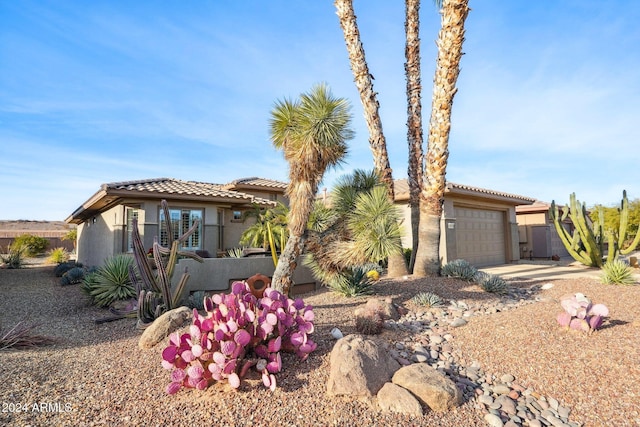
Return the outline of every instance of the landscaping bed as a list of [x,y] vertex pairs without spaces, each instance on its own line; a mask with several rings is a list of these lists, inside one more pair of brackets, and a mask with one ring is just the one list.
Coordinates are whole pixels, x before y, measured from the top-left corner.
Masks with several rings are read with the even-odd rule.
[[[1,352],[0,425],[182,425],[202,423],[226,426],[263,425],[359,425],[484,426],[486,409],[475,399],[465,401],[461,407],[448,413],[436,413],[426,409],[424,417],[384,414],[364,403],[325,395],[329,371],[329,354],[335,342],[330,331],[336,326],[345,334],[356,333],[353,310],[367,301],[367,297],[345,298],[323,289],[302,296],[305,302],[314,306],[316,329],[312,337],[319,347],[303,362],[293,355],[285,355],[275,392],[266,389],[257,375],[244,380],[237,391],[225,385],[215,385],[204,391],[183,390],[172,396],[165,393],[170,374],[160,366],[162,344],[150,350],[139,350],[135,318],[102,324],[93,321],[107,316],[106,310],[91,307],[78,285],[60,287],[51,266],[29,265],[26,269],[0,270],[0,308],[2,328],[23,320],[38,323],[37,333],[58,339],[56,345],[28,350],[6,350]],[[490,314],[471,316],[466,325],[451,329],[453,351],[464,364],[478,363],[484,372],[497,378],[509,373],[522,388],[532,388],[537,395],[551,397],[571,409],[569,420],[589,426],[612,425],[640,425],[639,389],[640,379],[640,286],[603,285],[592,279],[508,281],[512,287],[536,290],[530,293],[531,302]],[[442,278],[382,280],[375,284],[375,296],[388,297],[413,313],[425,310],[409,300],[420,291],[434,292],[446,300],[462,301],[471,306],[489,306],[498,304],[502,298],[461,280]],[[562,330],[555,321],[560,309],[559,300],[564,294],[583,292],[595,302],[606,304],[611,314],[601,329],[592,334]],[[401,329],[386,329],[376,338],[391,344],[412,342],[411,332]],[[553,283],[550,289],[542,290],[541,285]]]

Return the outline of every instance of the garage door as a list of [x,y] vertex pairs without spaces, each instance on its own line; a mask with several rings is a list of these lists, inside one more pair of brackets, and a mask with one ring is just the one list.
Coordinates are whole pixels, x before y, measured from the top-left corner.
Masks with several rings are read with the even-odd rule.
[[464,259],[476,267],[504,264],[506,259],[505,252],[505,234],[504,213],[500,211],[455,207],[457,258]]

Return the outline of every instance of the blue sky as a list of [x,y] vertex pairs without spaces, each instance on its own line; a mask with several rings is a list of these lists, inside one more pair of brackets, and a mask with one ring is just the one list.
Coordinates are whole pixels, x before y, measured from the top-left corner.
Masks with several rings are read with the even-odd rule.
[[[159,177],[222,183],[249,176],[287,180],[288,165],[269,142],[268,117],[276,99],[296,97],[321,81],[327,83],[335,95],[351,100],[356,138],[350,142],[346,165],[325,175],[324,186],[331,187],[336,178],[356,168],[370,169],[373,165],[366,126],[335,9],[331,1],[102,1],[26,1],[0,1],[0,219],[63,220],[105,183]],[[626,188],[631,199],[640,197],[640,71],[640,2],[633,0],[556,2],[472,0],[460,77],[454,105],[447,180],[562,203],[575,191],[579,199],[589,203],[617,204]],[[354,1],[361,34],[378,100],[395,179],[406,177],[407,163],[403,1]],[[423,115],[426,135],[440,17],[432,2],[424,0],[421,12]]]

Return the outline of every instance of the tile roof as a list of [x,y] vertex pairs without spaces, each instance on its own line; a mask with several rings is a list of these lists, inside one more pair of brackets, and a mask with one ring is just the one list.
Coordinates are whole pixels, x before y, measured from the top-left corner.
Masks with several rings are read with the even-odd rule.
[[[69,223],[82,219],[88,215],[92,215],[115,204],[121,197],[162,198],[174,198],[227,203],[242,205],[254,203],[264,206],[275,205],[275,202],[255,195],[229,188],[225,185],[193,181],[185,181],[172,178],[154,178],[149,179],[126,181],[102,184],[100,190],[91,197],[70,216],[65,222]],[[275,186],[278,181],[260,180]],[[252,190],[252,185],[244,185],[243,189],[248,191]],[[250,178],[254,182],[259,178]],[[286,184],[280,183],[276,185],[283,184],[286,189]]]
[[283,190],[287,188],[288,184],[280,181],[255,177],[248,177],[237,179],[224,185],[224,188],[249,187],[257,187],[266,188],[281,189]]
[[[469,192],[487,194],[485,195],[518,200],[522,200],[523,204],[535,203],[536,199],[524,196],[502,192],[471,186],[449,182],[447,182],[445,192],[445,194],[457,190],[467,191]],[[394,181],[395,196],[396,200],[409,200],[409,188],[407,179],[399,179]]]

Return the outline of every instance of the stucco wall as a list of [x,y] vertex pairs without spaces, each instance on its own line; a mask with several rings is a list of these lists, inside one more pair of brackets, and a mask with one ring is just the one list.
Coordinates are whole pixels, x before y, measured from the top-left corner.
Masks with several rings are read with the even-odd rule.
[[[250,257],[246,258],[208,258],[202,263],[192,259],[181,259],[176,266],[172,282],[174,286],[178,283],[185,269],[190,276],[186,290],[187,294],[198,290],[222,292],[230,289],[231,283],[238,280],[245,280],[257,273],[271,277],[275,270],[272,259],[268,257]],[[296,294],[296,287],[308,289],[310,283],[315,290],[316,282],[310,270],[299,262],[297,267],[294,271],[292,278],[296,285],[292,291]]]

